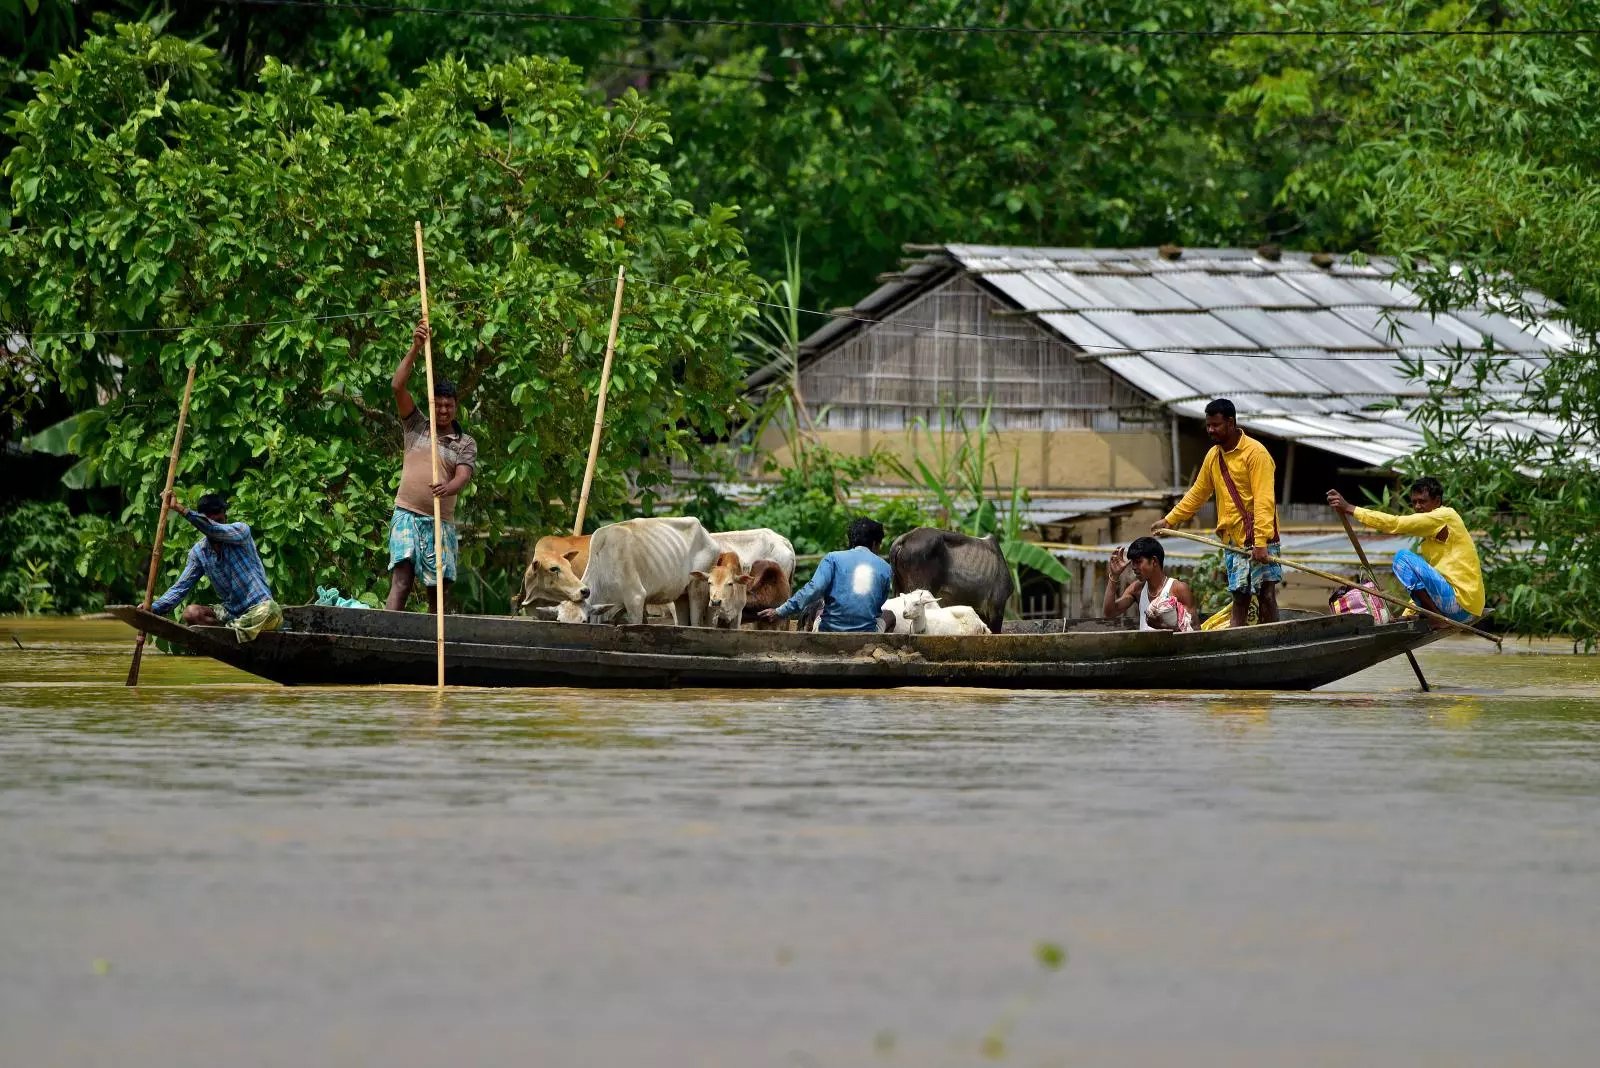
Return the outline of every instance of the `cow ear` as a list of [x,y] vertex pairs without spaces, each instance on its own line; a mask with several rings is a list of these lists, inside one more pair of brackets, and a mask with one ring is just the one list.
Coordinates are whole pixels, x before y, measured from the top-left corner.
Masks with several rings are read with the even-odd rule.
[[574,561],[581,551],[577,549],[573,549],[562,554],[563,558],[569,562]]
[[690,574],[692,578],[703,581],[709,581],[709,578],[706,572],[696,570],[691,572]]
[[744,586],[748,586],[751,584],[752,580],[751,576],[747,574],[743,574],[736,577],[733,581]]

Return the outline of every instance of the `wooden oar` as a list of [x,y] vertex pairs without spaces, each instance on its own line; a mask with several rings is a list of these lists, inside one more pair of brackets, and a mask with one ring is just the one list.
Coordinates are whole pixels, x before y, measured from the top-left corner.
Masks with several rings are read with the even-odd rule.
[[[1378,579],[1365,553],[1364,548],[1358,538],[1348,514],[1341,510],[1337,510],[1345,529],[1362,567],[1373,586],[1378,587]],[[1430,687],[1413,653],[1407,649],[1405,655],[1416,677],[1423,692],[1430,692]]]
[[574,535],[582,535],[587,505],[603,431],[603,425],[609,380],[611,373],[615,345],[618,333],[624,286],[625,268],[619,264],[613,310],[604,357],[591,442],[580,494],[573,531]]
[[[442,558],[442,527],[441,498],[433,495],[433,536],[435,571],[437,686],[441,691],[445,685],[444,580],[444,562]],[[434,401],[435,378],[431,350],[431,329],[424,334],[425,365],[428,395],[427,404],[429,422],[432,481],[437,484],[441,479],[438,449],[437,420]],[[415,229],[422,322],[425,328],[429,326],[429,311],[422,223],[417,219]]]
[[[1377,591],[1373,595],[1402,610],[1412,611],[1450,626],[1484,638],[1494,643],[1498,648],[1503,642],[1499,636],[1483,631],[1407,601],[1402,601]],[[1252,550],[1230,545],[1192,532],[1162,528],[1155,531],[1157,536],[1176,536],[1229,552],[1246,555],[1250,554]],[[1306,573],[1338,586],[1349,586],[1349,579],[1277,557],[1269,556],[1267,562],[1284,566]]]
[[[181,404],[179,418],[169,459],[169,465],[162,495],[158,523],[147,578],[147,586],[142,604],[143,610],[150,611],[158,575],[169,509],[168,500],[173,489],[198,361],[189,368]],[[126,685],[132,687],[138,684],[143,652],[147,635],[141,629],[137,637]]]

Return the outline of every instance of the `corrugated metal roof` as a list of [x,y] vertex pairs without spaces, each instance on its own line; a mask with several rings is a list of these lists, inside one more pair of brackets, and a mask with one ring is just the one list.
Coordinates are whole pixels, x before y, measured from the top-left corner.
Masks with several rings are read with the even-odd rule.
[[[1371,410],[1380,403],[1422,396],[1422,387],[1404,377],[1403,359],[1442,363],[1442,347],[1515,353],[1520,367],[1536,370],[1573,341],[1557,320],[1526,321],[1480,308],[1433,314],[1421,309],[1419,297],[1395,277],[1395,264],[1376,256],[1362,265],[1338,261],[1319,268],[1307,254],[1286,253],[1272,261],[1244,249],[1185,249],[1179,259],[1164,259],[1156,249],[1037,248],[952,244],[878,290],[855,308],[858,315],[876,318],[957,267],[979,278],[1045,327],[1176,414],[1202,418],[1204,405],[1214,395],[1234,398],[1246,429],[1298,441],[1363,462],[1386,466],[1417,448],[1422,432],[1402,412]],[[803,350],[817,353],[865,324],[835,321],[807,339]],[[1528,432],[1532,425],[1516,416],[1516,391],[1506,387],[1506,433]],[[1539,315],[1561,311],[1535,292],[1523,299]]]
[[[1040,497],[1027,500],[1022,509],[1023,522],[1031,526],[1036,526],[1042,523],[1061,523],[1079,517],[1105,515],[1118,510],[1132,507],[1146,502],[1133,498],[1116,499],[1096,498],[1061,498]],[[996,502],[997,513],[1002,517],[1008,516],[1010,509],[1009,502]]]

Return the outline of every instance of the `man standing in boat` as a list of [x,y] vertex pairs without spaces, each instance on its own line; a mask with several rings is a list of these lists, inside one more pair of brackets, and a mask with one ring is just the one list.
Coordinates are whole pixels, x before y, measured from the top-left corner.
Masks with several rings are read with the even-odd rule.
[[[1134,540],[1125,551],[1119,546],[1114,550],[1108,563],[1108,581],[1104,596],[1103,613],[1107,619],[1119,619],[1137,600],[1139,613],[1138,624],[1140,630],[1160,629],[1181,632],[1193,631],[1198,610],[1189,586],[1166,575],[1164,571],[1164,549],[1156,538],[1146,536]],[[1131,568],[1137,577],[1120,594],[1117,588],[1122,575]]]
[[819,629],[830,632],[874,632],[880,628],[880,612],[890,593],[892,575],[890,565],[877,553],[886,533],[880,522],[859,516],[851,522],[847,533],[848,549],[826,554],[810,581],[780,606],[758,612],[759,619],[768,622],[795,618],[819,598],[826,598]]
[[1246,626],[1252,593],[1258,600],[1260,623],[1277,622],[1276,584],[1283,582],[1281,565],[1268,562],[1281,554],[1275,500],[1275,463],[1266,448],[1237,427],[1235,405],[1228,399],[1214,399],[1205,408],[1207,438],[1213,443],[1191,488],[1164,518],[1153,525],[1152,532],[1175,527],[1191,518],[1207,500],[1216,499],[1218,539],[1249,552],[1225,552],[1228,586],[1232,599],[1230,627]]
[[221,603],[217,605],[190,604],[184,611],[181,622],[190,626],[230,626],[241,644],[252,640],[264,631],[278,630],[283,620],[281,608],[274,600],[248,524],[228,522],[226,500],[219,494],[202,495],[195,510],[185,510],[173,492],[166,497],[169,509],[180,514],[200,531],[203,536],[191,547],[185,568],[176,583],[150,606],[152,613],[166,616],[192,590],[202,576],[208,578]]
[[[419,574],[424,584],[429,612],[435,611],[435,599],[442,571],[445,598],[457,571],[458,537],[453,519],[458,495],[474,474],[477,463],[477,445],[456,420],[458,408],[455,386],[447,379],[436,379],[432,401],[438,432],[438,453],[442,482],[434,482],[428,416],[416,406],[406,386],[415,362],[429,334],[429,326],[419,324],[414,331],[412,346],[395,371],[390,381],[403,431],[403,468],[389,531],[389,567],[392,585],[385,606],[390,610],[403,611]],[[434,561],[433,498],[440,502],[442,561]]]
[[[1411,483],[1408,497],[1415,514],[1403,516],[1351,505],[1334,489],[1326,492],[1330,507],[1377,531],[1420,538],[1418,551],[1400,550],[1394,557],[1391,570],[1416,605],[1460,622],[1469,622],[1483,614],[1486,598],[1480,560],[1472,538],[1458,512],[1444,504],[1442,483],[1433,477],[1422,477]],[[1433,621],[1435,629],[1446,625]]]

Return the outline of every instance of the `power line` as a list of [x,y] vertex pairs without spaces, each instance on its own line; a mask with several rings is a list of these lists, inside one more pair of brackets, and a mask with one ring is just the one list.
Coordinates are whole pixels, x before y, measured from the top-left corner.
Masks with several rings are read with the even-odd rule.
[[[96,329],[89,327],[73,330],[35,332],[17,328],[17,332],[29,338],[73,338],[90,334],[98,336],[144,335],[193,332],[215,332],[315,322],[326,322],[365,318],[376,318],[416,314],[416,310],[409,307],[391,307],[314,316],[283,318],[271,320],[192,324],[183,326]],[[485,303],[505,296],[504,291],[498,291],[488,296],[431,302],[432,308],[438,308]],[[546,288],[545,293],[587,286],[608,279],[598,277]]]
[[1487,29],[1483,28],[1309,28],[1051,27],[1037,27],[972,24],[956,26],[906,23],[826,22],[791,20],[761,20],[708,17],[643,16],[545,12],[518,8],[451,8],[366,2],[362,0],[211,0],[217,6],[291,7],[450,17],[494,18],[553,23],[580,23],[646,26],[789,30],[809,30],[848,33],[999,36],[1074,39],[1145,38],[1230,39],[1235,38],[1504,38],[1527,37],[1558,38],[1600,35],[1600,27]]

